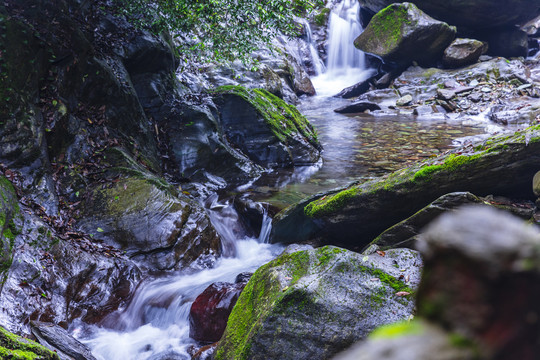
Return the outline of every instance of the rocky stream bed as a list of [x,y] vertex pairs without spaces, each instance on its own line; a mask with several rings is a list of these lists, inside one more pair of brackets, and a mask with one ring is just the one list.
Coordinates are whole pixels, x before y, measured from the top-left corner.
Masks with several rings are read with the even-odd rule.
[[8,0],[0,4],[0,312],[0,359],[163,359],[536,359],[540,351],[540,234],[538,230],[540,185],[540,73],[538,0],[446,2],[417,0],[410,2],[334,0],[299,22],[303,34],[295,39],[275,38],[276,52],[263,48],[253,55],[260,63],[255,72],[240,64],[195,64],[190,68],[180,67],[172,36],[139,29],[114,12],[112,2],[76,0]]

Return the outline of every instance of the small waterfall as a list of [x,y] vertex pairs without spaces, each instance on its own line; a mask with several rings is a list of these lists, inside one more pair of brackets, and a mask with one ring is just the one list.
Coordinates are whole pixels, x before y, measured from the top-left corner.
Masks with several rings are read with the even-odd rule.
[[213,268],[205,269],[191,273],[182,273],[164,278],[150,280],[141,284],[130,304],[124,311],[111,314],[104,324],[110,328],[102,328],[81,324],[71,331],[90,347],[98,360],[149,360],[162,359],[191,360],[189,349],[198,344],[189,337],[189,312],[193,301],[209,284],[220,281],[233,282],[237,274],[244,272],[253,272],[260,266],[274,258],[283,250],[282,246],[268,244],[268,238],[271,228],[271,218],[264,214],[259,238],[248,238],[240,229],[237,213],[230,201],[220,202],[217,195],[212,195],[205,202],[211,221],[223,240],[225,256],[219,259]]
[[315,87],[319,95],[328,96],[334,95],[344,88],[355,84],[366,79],[373,74],[373,70],[366,69],[365,64],[365,56],[363,52],[357,49],[354,45],[354,39],[363,32],[359,19],[360,5],[358,0],[331,0],[327,5],[331,10],[328,26],[328,56],[326,72],[312,80]]
[[343,0],[332,8],[329,18],[328,43],[328,72],[333,72],[347,70],[352,68],[359,69],[364,68],[364,54],[353,46],[354,41],[363,30],[360,24],[359,19],[360,3],[356,0]]

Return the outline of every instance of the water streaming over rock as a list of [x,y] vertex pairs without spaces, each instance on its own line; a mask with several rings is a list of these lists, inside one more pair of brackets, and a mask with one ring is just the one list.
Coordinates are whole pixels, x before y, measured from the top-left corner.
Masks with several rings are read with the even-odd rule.
[[103,360],[191,359],[190,349],[198,344],[189,337],[189,313],[192,302],[210,284],[218,281],[233,282],[239,273],[255,271],[258,267],[276,257],[281,251],[283,247],[268,244],[267,240],[271,226],[270,218],[265,214],[259,238],[247,237],[239,224],[238,214],[229,201],[220,202],[216,194],[206,199],[207,210],[214,226],[222,238],[225,255],[210,269],[200,269],[156,279],[149,279],[141,285],[126,310],[111,315],[104,322],[101,328],[91,327],[81,324],[74,326],[73,334],[89,345],[97,358]]

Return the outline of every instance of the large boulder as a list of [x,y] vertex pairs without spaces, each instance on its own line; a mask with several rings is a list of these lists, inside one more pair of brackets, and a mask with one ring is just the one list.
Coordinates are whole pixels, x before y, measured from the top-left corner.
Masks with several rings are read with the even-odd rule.
[[[502,359],[510,358],[533,359],[540,349],[540,306],[537,300],[540,295],[540,286],[532,286],[540,281],[540,232],[507,213],[483,207],[467,207],[453,214],[448,214],[440,218],[428,228],[420,241],[419,246],[425,258],[426,266],[418,296],[418,314],[477,343],[484,357]],[[452,272],[451,280],[446,276]]]
[[420,272],[422,261],[415,251],[403,249],[365,256],[332,246],[290,253],[286,253],[258,269],[248,283],[232,312],[224,334],[216,350],[215,359],[313,359],[326,359],[358,340],[363,338],[378,325],[392,323],[409,317],[413,312],[412,297]]
[[301,115],[295,107],[286,103],[274,95],[263,89],[250,90],[239,86],[224,86],[214,90],[214,99],[219,108],[221,121],[224,133],[231,143],[249,157],[255,163],[265,167],[287,167],[309,165],[315,163],[319,160],[321,147],[316,134],[312,126],[305,117]]
[[379,57],[386,62],[405,64],[415,61],[423,63],[432,63],[440,58],[445,48],[452,42],[456,34],[456,28],[434,19],[427,15],[411,3],[402,3],[389,6],[375,15],[365,30],[354,42],[355,46],[365,52]]
[[[456,1],[439,0],[410,0],[429,15],[453,25],[460,26],[471,29],[481,29],[505,26],[510,26],[519,24],[535,18],[538,14],[540,4],[540,0],[498,0],[500,1],[486,0]],[[360,0],[361,5],[375,12],[377,12],[389,5],[399,1],[387,0]]]
[[522,30],[515,28],[511,28],[507,29],[498,29],[490,30],[488,34],[485,37],[489,45],[489,53],[495,56],[510,57],[527,57],[529,47],[527,34]]
[[478,40],[458,38],[456,39],[444,50],[443,63],[446,67],[455,68],[466,66],[477,62],[479,58],[483,53],[485,49],[485,44]]
[[530,184],[540,164],[540,126],[537,125],[508,136],[498,136],[464,149],[458,149],[443,155],[395,172],[380,178],[351,184],[347,187],[316,195],[284,210],[274,218],[270,241],[287,243],[308,242],[339,245],[350,248],[361,248],[386,229],[412,215],[442,195],[457,191],[469,191],[480,196],[492,194],[507,195],[513,197],[530,198],[534,197]]

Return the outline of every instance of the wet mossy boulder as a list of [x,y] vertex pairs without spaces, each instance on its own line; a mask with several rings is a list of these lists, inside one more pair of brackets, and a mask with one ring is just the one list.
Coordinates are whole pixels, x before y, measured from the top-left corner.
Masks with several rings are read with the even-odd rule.
[[321,147],[314,129],[305,117],[299,113],[297,109],[264,89],[249,89],[239,86],[223,86],[212,91],[215,101],[219,108],[221,124],[225,135],[229,142],[257,164],[269,168],[300,166],[313,164],[319,160]]
[[431,18],[411,3],[404,3],[400,4],[392,4],[375,15],[363,33],[354,41],[354,45],[362,51],[379,57],[385,62],[402,64],[406,65],[414,61],[427,64],[435,62],[441,57],[444,50],[454,39],[456,34],[456,29],[443,22]]
[[317,244],[332,244],[355,249],[362,248],[383,231],[414,214],[444,194],[459,191],[468,191],[479,196],[494,194],[518,198],[534,198],[530,184],[540,164],[540,126],[536,125],[510,135],[501,135],[473,145],[465,149],[458,149],[379,178],[351,184],[347,187],[316,195],[284,210],[274,218],[270,241],[288,243],[309,242]]
[[476,63],[481,55],[485,52],[486,44],[478,40],[472,39],[457,38],[444,50],[443,63],[446,67],[452,68],[456,68],[465,66]]
[[366,337],[375,327],[406,319],[413,313],[414,293],[419,276],[422,261],[417,252],[408,249],[392,250],[382,256],[377,253],[365,256],[335,247],[325,247],[290,253],[286,252],[276,259],[258,269],[247,284],[229,318],[225,332],[216,350],[215,356],[216,360],[233,359],[313,359],[327,359],[356,341]]
[[0,327],[0,358],[4,359],[21,360],[60,360],[58,355],[41,345],[35,342],[18,336],[11,333]]
[[[438,0],[410,0],[426,13],[435,18],[470,30],[478,30],[504,26],[514,26],[535,18],[538,14],[540,7],[540,0],[476,0],[460,1]],[[392,3],[397,3],[400,1],[388,0],[360,0],[360,4],[365,7],[374,12],[378,12]]]

